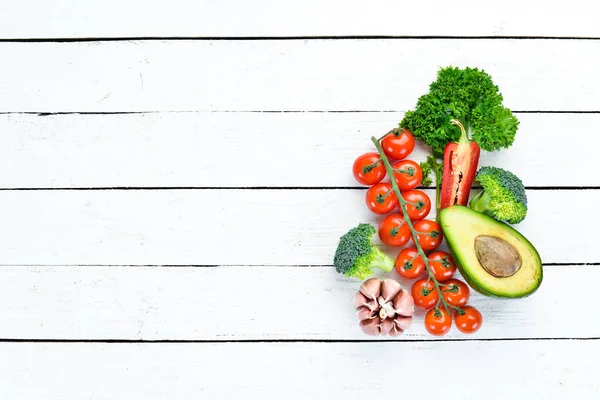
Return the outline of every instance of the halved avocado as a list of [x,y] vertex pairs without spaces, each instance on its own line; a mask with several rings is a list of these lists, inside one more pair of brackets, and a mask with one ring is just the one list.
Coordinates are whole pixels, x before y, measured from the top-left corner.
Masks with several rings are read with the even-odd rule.
[[440,210],[440,220],[442,228],[454,260],[461,273],[471,287],[481,293],[489,296],[513,298],[525,297],[535,292],[542,282],[543,275],[541,259],[536,249],[526,238],[513,228],[506,224],[464,206],[453,206]]

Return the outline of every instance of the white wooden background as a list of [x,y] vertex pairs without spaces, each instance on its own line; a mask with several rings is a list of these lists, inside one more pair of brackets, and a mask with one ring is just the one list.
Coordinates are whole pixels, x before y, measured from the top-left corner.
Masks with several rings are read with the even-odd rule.
[[[454,399],[600,399],[600,324],[595,309],[600,260],[598,237],[600,192],[597,153],[600,113],[600,30],[595,1],[505,1],[501,3],[424,1],[183,1],[41,1],[5,0],[0,5],[0,353],[0,399],[144,399],[350,399],[437,396]],[[409,333],[395,340],[366,338],[359,329],[350,303],[359,283],[336,274],[331,265],[338,237],[360,221],[378,221],[363,206],[364,190],[353,181],[349,168],[357,155],[371,148],[369,138],[392,128],[427,89],[440,65],[481,66],[491,74],[522,123],[512,148],[482,157],[481,163],[506,166],[522,178],[528,188],[530,213],[518,228],[536,245],[544,261],[545,279],[537,294],[520,301],[490,300],[474,293],[472,303],[484,313],[484,327],[471,337],[452,332],[441,340],[425,334],[420,313]],[[426,153],[419,147],[413,158],[423,160]]]

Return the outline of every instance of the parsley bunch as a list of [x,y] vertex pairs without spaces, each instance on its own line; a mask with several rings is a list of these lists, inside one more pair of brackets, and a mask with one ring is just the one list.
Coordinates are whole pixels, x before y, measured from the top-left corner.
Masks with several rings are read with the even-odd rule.
[[451,118],[459,120],[467,130],[473,140],[485,151],[493,151],[511,146],[519,124],[518,120],[509,109],[502,105],[503,97],[489,75],[482,70],[475,68],[468,68],[447,67],[440,70],[437,75],[437,80],[430,85],[429,92],[419,98],[415,109],[406,113],[400,125],[410,130],[414,137],[421,140],[430,147],[434,155],[440,157],[443,153],[445,147],[449,142],[458,141],[461,132],[458,127],[450,123]]

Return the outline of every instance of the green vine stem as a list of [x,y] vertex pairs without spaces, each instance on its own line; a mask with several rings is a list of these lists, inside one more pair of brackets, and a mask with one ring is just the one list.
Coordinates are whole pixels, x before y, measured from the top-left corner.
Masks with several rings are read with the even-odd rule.
[[405,174],[411,176],[411,177],[415,175],[415,169],[411,167],[407,169],[393,169],[393,172],[396,173]]
[[379,160],[375,162],[366,166],[364,166],[362,170],[363,174],[367,174],[375,168],[381,164],[381,160]]
[[[440,299],[437,301],[442,303],[447,313],[450,314],[450,307],[455,308],[447,303],[443,295],[440,283],[435,278],[428,259],[419,242],[417,236],[418,232],[415,230],[406,208],[406,202],[403,198],[395,179],[393,177],[393,172],[394,170],[390,164],[388,159],[384,152],[379,140],[373,136],[371,139],[378,151],[388,174],[391,178],[392,189],[395,193],[397,197],[403,214],[403,218],[410,230],[418,254],[424,262],[428,273],[428,281],[432,281]],[[438,173],[438,169],[436,169],[436,178]]]
[[442,164],[437,162],[437,159],[433,158],[433,166],[436,179],[436,222],[440,223],[439,222],[441,194],[442,170]]

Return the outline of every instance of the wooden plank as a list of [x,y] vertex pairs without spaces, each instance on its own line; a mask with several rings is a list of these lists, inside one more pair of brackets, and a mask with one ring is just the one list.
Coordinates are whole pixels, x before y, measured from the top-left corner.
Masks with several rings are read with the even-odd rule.
[[571,1],[567,8],[559,1],[533,2],[504,1],[501,7],[472,0],[462,1],[459,7],[448,7],[440,1],[399,2],[388,0],[367,3],[354,0],[321,2],[314,0],[293,3],[270,0],[243,1],[173,0],[90,1],[80,4],[64,0],[49,2],[6,0],[0,18],[0,38],[13,38],[159,36],[286,36],[309,35],[476,35],[502,36],[507,35],[528,36],[600,36],[594,16],[596,12],[592,2],[580,0]]
[[[195,112],[189,113],[127,114],[121,115],[65,115],[41,116],[22,114],[0,114],[0,188],[116,187],[234,187],[257,186],[282,187],[325,187],[358,186],[350,173],[354,158],[366,151],[372,151],[370,136],[380,136],[401,121],[402,113],[227,113]],[[556,144],[562,141],[566,132],[576,133],[579,143],[592,143],[596,127],[600,125],[600,114],[518,114],[521,124],[514,146],[506,150],[482,154],[480,165],[501,165],[517,174],[527,186],[589,186],[600,185],[595,169],[586,167],[595,157],[595,146],[578,146],[575,155],[569,158],[570,168],[556,168]],[[422,162],[429,152],[419,145],[410,158]]]
[[[241,266],[212,268],[190,267],[175,268],[74,266],[70,267],[25,267],[5,266],[0,269],[0,317],[5,322],[0,328],[0,338],[78,340],[295,340],[366,340],[387,338],[364,335],[358,326],[357,315],[352,306],[352,300],[360,285],[359,281],[341,276],[331,267],[255,267]],[[579,338],[600,337],[600,328],[594,319],[582,319],[581,314],[573,311],[583,304],[592,304],[596,296],[593,290],[578,291],[581,276],[592,282],[600,278],[600,266],[546,266],[543,284],[533,296],[519,300],[491,299],[473,292],[469,303],[481,311],[484,317],[483,327],[475,335],[462,335],[454,326],[445,339],[484,339]],[[418,311],[410,328],[400,339],[411,340],[432,340],[423,325],[424,312]],[[401,280],[395,272],[388,274],[409,289],[412,281]]]
[[[69,265],[74,264],[140,264],[323,265],[330,265],[340,236],[359,222],[378,223],[378,219],[364,207],[364,190],[204,190],[110,191],[0,191],[0,220],[7,229],[0,230],[0,252],[4,264],[30,265],[43,264]],[[527,219],[519,226],[520,231],[534,243],[546,263],[580,263],[600,261],[600,250],[595,235],[589,234],[587,229],[600,223],[598,213],[589,213],[585,219],[574,217],[568,204],[575,200],[583,205],[596,204],[600,201],[600,190],[529,190],[529,211]]]
[[599,395],[597,354],[600,350],[600,341],[551,341],[423,343],[305,343],[149,344],[141,345],[38,343],[0,343],[0,357],[9,361],[0,365],[0,391],[4,398],[26,400],[52,397],[66,400],[93,399],[127,400],[133,398],[150,400],[184,398],[198,392],[202,398],[231,399],[243,393],[245,399],[304,399],[327,398],[362,399],[367,395],[384,398],[393,392],[401,392],[403,396],[414,398],[422,394],[432,383],[432,376],[443,376],[444,397],[450,399],[465,399],[465,389],[472,393],[485,393],[486,399],[498,400],[509,398],[578,399],[596,399]]
[[600,41],[558,40],[413,40],[217,41],[136,41],[56,43],[0,43],[0,51],[3,61],[0,65],[0,112],[145,111],[250,110],[405,110],[412,108],[431,82],[440,66],[454,65],[480,67],[489,72],[501,89],[508,107],[515,110],[543,111],[554,110],[600,110],[600,78],[597,73],[600,68]]

